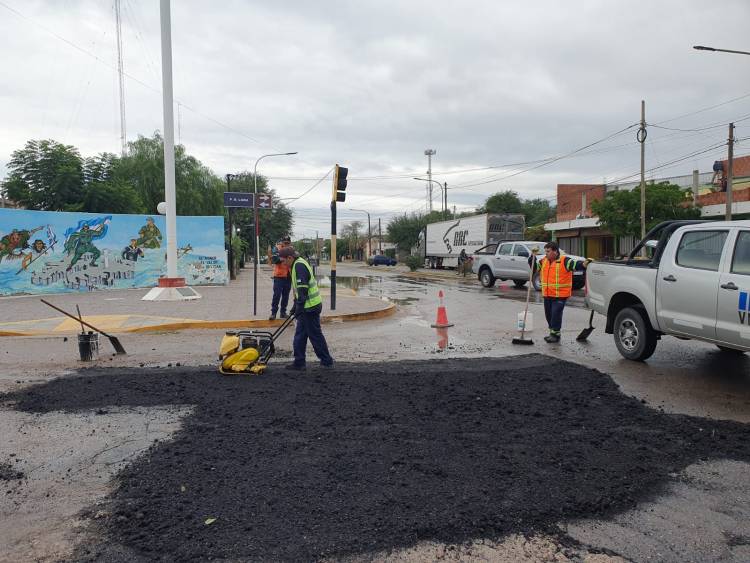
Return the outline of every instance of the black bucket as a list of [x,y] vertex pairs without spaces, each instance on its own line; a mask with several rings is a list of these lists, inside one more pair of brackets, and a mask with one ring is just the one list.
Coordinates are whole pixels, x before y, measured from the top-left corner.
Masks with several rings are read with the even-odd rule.
[[91,361],[97,358],[99,349],[99,334],[90,331],[86,334],[79,334],[78,337],[79,352],[81,361]]

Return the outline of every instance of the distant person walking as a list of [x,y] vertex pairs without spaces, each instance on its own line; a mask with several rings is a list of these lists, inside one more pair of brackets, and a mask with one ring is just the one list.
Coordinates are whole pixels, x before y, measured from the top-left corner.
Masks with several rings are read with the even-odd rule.
[[462,249],[457,259],[458,263],[457,271],[457,275],[461,275],[463,273],[465,277],[465,264],[468,258],[465,249]]
[[297,255],[292,245],[279,250],[279,256],[291,270],[292,286],[294,290],[296,322],[296,329],[293,342],[294,362],[286,366],[290,370],[304,370],[306,366],[306,348],[308,338],[323,368],[333,368],[334,361],[330,354],[326,341],[321,329],[320,318],[322,307],[322,299],[310,264],[305,260]]
[[279,253],[283,249],[291,246],[291,238],[285,235],[276,245],[272,252],[271,261],[273,265],[273,292],[271,313],[269,320],[275,319],[280,306],[280,318],[286,318],[289,296],[291,288],[291,278],[290,269],[281,258]]
[[549,335],[543,339],[549,343],[558,343],[560,339],[563,313],[567,300],[572,295],[573,277],[573,270],[585,270],[591,260],[587,259],[582,261],[573,259],[561,254],[558,244],[554,242],[548,242],[544,247],[545,256],[537,261],[536,256],[539,248],[532,249],[532,255],[529,259],[529,265],[539,272],[544,302],[545,317],[549,328]]

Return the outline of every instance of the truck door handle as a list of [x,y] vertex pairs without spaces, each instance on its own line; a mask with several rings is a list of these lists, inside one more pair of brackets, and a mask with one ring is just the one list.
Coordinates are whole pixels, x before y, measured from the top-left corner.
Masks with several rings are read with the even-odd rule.
[[678,280],[671,274],[663,278],[664,281],[672,282],[676,282]]
[[739,289],[737,285],[736,285],[732,282],[728,282],[730,283],[722,284],[720,287],[724,289],[731,290],[737,290]]

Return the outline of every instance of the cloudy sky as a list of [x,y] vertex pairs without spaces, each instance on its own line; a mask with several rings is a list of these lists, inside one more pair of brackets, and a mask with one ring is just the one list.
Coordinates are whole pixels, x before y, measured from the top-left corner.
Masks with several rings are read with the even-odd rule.
[[[554,198],[557,183],[593,183],[638,179],[640,150],[635,138],[641,100],[646,100],[648,178],[688,174],[694,169],[710,171],[713,161],[726,156],[727,123],[734,120],[738,139],[750,138],[750,56],[696,51],[693,44],[748,51],[749,0],[579,0],[369,1],[177,1],[172,2],[173,63],[176,135],[188,151],[220,175],[252,169],[256,159],[265,153],[299,151],[298,156],[263,159],[259,168],[282,198],[295,198],[295,236],[329,232],[330,170],[336,162],[351,169],[347,201],[340,209],[341,222],[367,218],[355,208],[370,211],[373,220],[426,208],[425,183],[411,179],[427,172],[426,148],[434,149],[433,179],[448,183],[449,205],[470,210],[496,191],[514,189],[524,197]],[[121,150],[114,0],[0,0],[0,41],[2,45],[0,175],[12,153],[30,139],[49,138],[78,147],[84,156]],[[163,130],[158,0],[121,0],[127,139]],[[735,154],[750,154],[750,139],[737,143]],[[433,206],[441,207],[437,189]]]

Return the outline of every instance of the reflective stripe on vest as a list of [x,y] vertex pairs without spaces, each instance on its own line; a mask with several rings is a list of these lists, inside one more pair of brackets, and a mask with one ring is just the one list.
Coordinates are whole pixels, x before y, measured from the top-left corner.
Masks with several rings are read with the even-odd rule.
[[[291,269],[292,275],[292,285],[296,299],[299,299],[298,288],[301,287],[307,287],[308,291],[307,299],[304,304],[304,309],[310,309],[323,302],[319,292],[318,286],[311,267],[304,259],[298,258],[293,264]],[[310,278],[309,285],[298,285],[297,279],[296,268],[296,263],[302,263],[308,270]]]
[[[557,261],[551,262],[545,257],[540,260],[540,275],[543,297],[569,298],[572,294],[573,276],[572,270],[575,269],[575,261],[567,258],[562,254]],[[566,266],[571,266],[570,271]],[[566,260],[569,263],[565,264]]]

